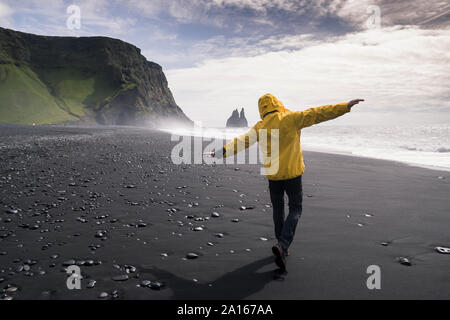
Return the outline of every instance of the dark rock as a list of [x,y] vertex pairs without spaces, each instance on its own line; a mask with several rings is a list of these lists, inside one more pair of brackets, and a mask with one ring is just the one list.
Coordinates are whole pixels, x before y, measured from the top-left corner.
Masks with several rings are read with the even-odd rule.
[[196,259],[200,256],[198,254],[194,253],[190,252],[192,253],[188,253],[186,256],[187,259]]
[[16,286],[12,285],[8,285],[5,290],[7,294],[8,293],[9,294],[17,292],[20,289]]
[[438,253],[445,254],[450,254],[450,248],[444,247],[437,246],[439,247],[435,247],[435,249]]
[[117,281],[125,281],[129,279],[129,276],[126,274],[122,275],[120,275],[112,277],[112,280]]
[[117,290],[112,290],[110,294],[113,299],[115,299],[119,298],[119,291]]
[[165,286],[165,284],[161,282],[156,281],[153,281],[152,283],[151,281],[150,288],[154,290],[159,290]]
[[106,235],[107,231],[103,230],[98,230],[95,235],[96,238],[106,238]]
[[94,260],[88,259],[90,260],[86,260],[83,265],[86,266],[93,266],[94,264]]
[[64,266],[69,266],[77,264],[75,263],[77,262],[73,259],[71,259],[66,261],[65,261],[61,264]]
[[24,263],[31,266],[32,265],[33,265],[37,264],[37,261],[35,260],[30,259],[26,259],[25,261],[24,259]]
[[149,287],[151,285],[151,281],[149,280],[143,280],[140,282],[140,286],[143,287]]
[[405,257],[399,257],[398,260],[399,263],[406,266],[411,266],[411,263],[409,259]]
[[137,269],[136,268],[136,267],[129,265],[125,265],[124,268],[127,274],[128,273],[135,273]]

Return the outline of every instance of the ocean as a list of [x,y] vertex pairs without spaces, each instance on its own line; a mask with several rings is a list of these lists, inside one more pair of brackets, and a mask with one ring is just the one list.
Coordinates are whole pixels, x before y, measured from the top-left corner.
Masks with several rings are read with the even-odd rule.
[[[406,164],[441,170],[450,171],[450,125],[437,125],[405,126],[329,126],[320,125],[302,129],[301,144],[304,150],[341,154],[378,159],[398,161]],[[238,135],[246,132],[249,128],[196,128],[188,129],[161,129],[180,136],[191,136],[229,140]]]

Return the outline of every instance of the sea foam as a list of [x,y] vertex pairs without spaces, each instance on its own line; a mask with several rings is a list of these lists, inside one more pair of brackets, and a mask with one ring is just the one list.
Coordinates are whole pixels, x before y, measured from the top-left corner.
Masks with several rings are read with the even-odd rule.
[[[342,154],[378,159],[398,161],[403,163],[435,169],[450,171],[450,125],[410,126],[330,126],[319,125],[302,129],[301,144],[304,150]],[[249,128],[218,128],[197,127],[188,129],[168,129],[164,131],[181,136],[191,136],[229,140],[236,136],[246,132]]]

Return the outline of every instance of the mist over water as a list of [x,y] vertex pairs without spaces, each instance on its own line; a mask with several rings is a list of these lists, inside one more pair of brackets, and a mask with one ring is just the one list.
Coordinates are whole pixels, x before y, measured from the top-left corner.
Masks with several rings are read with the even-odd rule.
[[[443,170],[450,171],[450,125],[437,125],[409,126],[315,126],[302,129],[301,142],[303,150],[351,155],[371,158],[397,161],[414,165]],[[246,132],[250,128],[221,128],[195,127],[193,128],[182,128],[161,129],[164,131],[181,136],[191,136],[229,140],[236,136]]]

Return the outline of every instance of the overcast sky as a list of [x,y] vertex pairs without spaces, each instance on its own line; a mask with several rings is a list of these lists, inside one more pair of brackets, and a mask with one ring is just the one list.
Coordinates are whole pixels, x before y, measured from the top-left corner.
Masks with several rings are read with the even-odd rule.
[[[121,39],[137,46],[148,59],[162,65],[177,103],[190,118],[209,126],[222,126],[235,107],[245,107],[250,124],[258,120],[257,99],[267,92],[275,94],[289,109],[298,110],[308,107],[345,101],[355,98],[365,98],[366,102],[351,114],[335,122],[339,124],[375,124],[450,123],[450,6],[447,0],[420,1],[416,0],[327,0],[310,1],[272,0],[128,0],[65,1],[61,0],[0,0],[0,26],[31,33],[47,35],[108,36]],[[73,3],[81,8],[81,28],[73,30],[67,28],[67,9]]]

